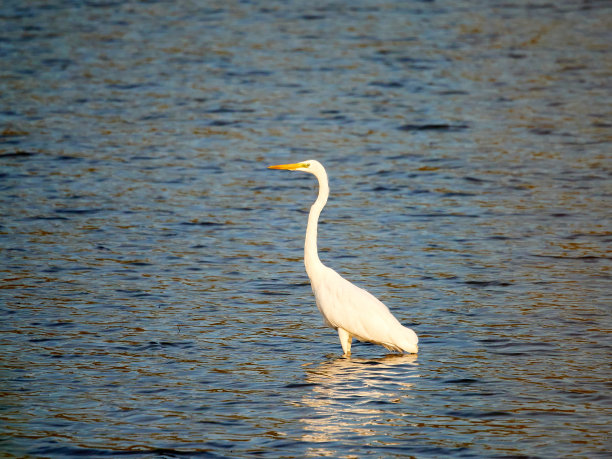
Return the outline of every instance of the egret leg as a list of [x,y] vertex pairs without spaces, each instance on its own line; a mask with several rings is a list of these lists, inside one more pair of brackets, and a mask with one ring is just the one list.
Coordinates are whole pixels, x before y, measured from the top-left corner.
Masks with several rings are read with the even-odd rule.
[[341,328],[337,328],[342,348],[344,352],[344,356],[346,357],[350,357],[351,353],[351,346],[352,338],[350,334],[345,330]]

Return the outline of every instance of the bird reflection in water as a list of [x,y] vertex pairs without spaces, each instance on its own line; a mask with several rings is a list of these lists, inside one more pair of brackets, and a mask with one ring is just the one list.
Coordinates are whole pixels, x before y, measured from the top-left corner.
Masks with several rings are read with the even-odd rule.
[[412,354],[391,355],[375,359],[354,358],[350,359],[336,358],[324,362],[316,366],[307,367],[306,383],[313,385],[312,390],[296,404],[302,407],[306,406],[312,408],[312,415],[302,420],[307,432],[303,437],[302,441],[318,443],[321,447],[313,447],[308,454],[321,455],[334,455],[333,444],[323,445],[325,443],[341,442],[356,435],[366,437],[371,437],[382,434],[389,425],[404,425],[410,421],[405,419],[413,410],[406,409],[407,400],[412,398],[410,391],[414,384],[412,380],[419,377],[417,360],[417,356]]

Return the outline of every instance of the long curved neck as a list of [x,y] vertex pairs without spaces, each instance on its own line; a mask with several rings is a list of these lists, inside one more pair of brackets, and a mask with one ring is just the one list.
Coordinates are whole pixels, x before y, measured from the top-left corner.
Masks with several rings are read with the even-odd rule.
[[309,215],[306,233],[304,251],[304,261],[307,273],[311,281],[316,271],[316,267],[323,266],[318,256],[317,241],[317,229],[319,216],[327,201],[329,194],[329,189],[327,176],[324,170],[317,174],[319,185],[319,192],[316,200],[311,207]]

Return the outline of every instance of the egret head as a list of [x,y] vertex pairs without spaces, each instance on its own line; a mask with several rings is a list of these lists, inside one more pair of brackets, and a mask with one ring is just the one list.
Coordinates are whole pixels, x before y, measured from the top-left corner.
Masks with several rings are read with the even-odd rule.
[[307,160],[297,163],[269,166],[270,169],[282,169],[287,170],[302,171],[311,173],[315,175],[324,170],[323,166],[319,162],[315,160]]

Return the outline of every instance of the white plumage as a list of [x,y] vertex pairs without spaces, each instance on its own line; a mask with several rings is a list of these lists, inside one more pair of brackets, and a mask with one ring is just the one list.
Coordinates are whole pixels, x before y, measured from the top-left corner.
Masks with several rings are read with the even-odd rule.
[[329,194],[327,175],[322,165],[317,160],[307,160],[299,163],[274,166],[269,168],[303,171],[311,173],[316,176],[319,182],[319,194],[309,213],[304,252],[305,265],[316,300],[317,306],[324,318],[327,325],[337,330],[345,356],[350,356],[352,338],[381,345],[390,350],[401,352],[418,353],[418,337],[414,331],[400,324],[385,305],[367,291],[356,286],[342,277],[332,269],[323,265],[318,257],[317,246],[317,226],[320,213],[327,201]]

